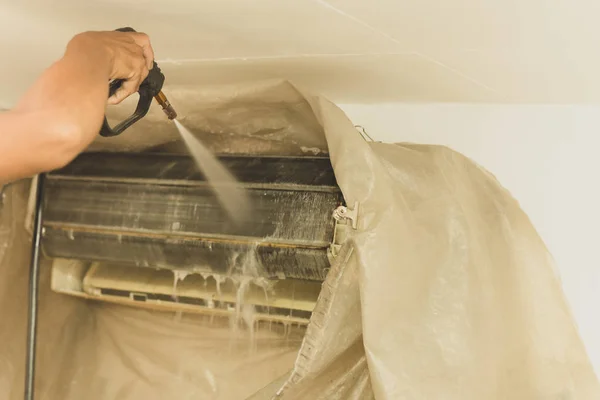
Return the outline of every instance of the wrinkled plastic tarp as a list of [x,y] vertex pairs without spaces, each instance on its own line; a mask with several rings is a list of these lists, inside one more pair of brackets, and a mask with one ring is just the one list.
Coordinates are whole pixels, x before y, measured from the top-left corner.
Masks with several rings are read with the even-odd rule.
[[[175,320],[172,315],[84,301],[49,291],[49,262],[43,264],[38,379],[38,399],[90,400],[137,399],[244,399],[265,400],[277,394],[284,399],[428,399],[461,400],[600,399],[600,389],[555,274],[552,259],[531,223],[515,201],[490,174],[460,154],[439,146],[366,143],[340,109],[323,98],[305,94],[287,82],[267,82],[231,87],[165,88],[184,124],[218,153],[315,154],[329,152],[339,185],[349,206],[359,205],[358,227],[332,266],[303,341],[283,340],[273,333],[263,339],[269,345],[249,351],[246,341],[232,335],[227,327],[208,326],[195,318]],[[0,217],[0,396],[10,400],[22,398],[29,240],[23,228],[27,182],[12,185]],[[93,149],[183,151],[174,127],[156,110],[118,138],[98,139]],[[125,108],[113,110],[116,119],[125,115]]]

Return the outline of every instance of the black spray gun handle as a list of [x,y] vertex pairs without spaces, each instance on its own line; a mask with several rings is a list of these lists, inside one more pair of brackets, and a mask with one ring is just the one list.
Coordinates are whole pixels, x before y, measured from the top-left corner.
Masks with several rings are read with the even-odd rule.
[[[111,128],[105,116],[100,133],[101,136],[109,137],[118,135],[126,129],[146,115],[152,103],[153,98],[161,92],[166,77],[162,73],[155,60],[153,66],[145,80],[141,83],[138,91],[139,95],[139,99],[134,113],[124,121]],[[125,80],[117,79],[109,83],[109,97],[113,95],[120,88]],[[117,29],[117,31],[126,32],[135,32],[134,29],[128,27]]]

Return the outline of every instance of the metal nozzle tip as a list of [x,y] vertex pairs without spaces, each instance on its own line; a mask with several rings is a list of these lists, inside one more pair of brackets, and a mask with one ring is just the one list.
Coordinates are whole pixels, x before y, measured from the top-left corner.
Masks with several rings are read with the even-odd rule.
[[176,118],[177,117],[177,113],[176,112],[166,97],[161,91],[154,97],[161,106],[163,110],[169,119],[172,120]]
[[176,118],[177,116],[177,114],[173,107],[170,105],[166,106],[168,107],[163,108],[163,110],[169,119],[172,120]]

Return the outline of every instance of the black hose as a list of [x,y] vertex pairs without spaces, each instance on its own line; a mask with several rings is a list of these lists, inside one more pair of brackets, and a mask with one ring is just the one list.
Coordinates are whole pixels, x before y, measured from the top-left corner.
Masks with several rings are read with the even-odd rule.
[[37,324],[40,265],[40,259],[42,232],[42,226],[43,194],[45,175],[41,173],[37,179],[37,186],[32,244],[29,285],[28,323],[25,385],[25,400],[34,400],[34,395],[35,366],[36,356]]

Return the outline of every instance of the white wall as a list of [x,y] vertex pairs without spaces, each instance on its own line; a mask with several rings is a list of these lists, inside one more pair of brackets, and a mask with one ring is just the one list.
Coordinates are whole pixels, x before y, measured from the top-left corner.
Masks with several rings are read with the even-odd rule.
[[596,0],[504,0],[500,1],[462,0],[445,1],[435,0],[259,0],[167,0],[0,0],[0,48],[4,57],[0,65],[1,86],[0,103],[13,104],[17,97],[45,67],[62,54],[65,44],[72,35],[84,30],[109,29],[131,25],[150,34],[160,66],[165,70],[167,82],[200,83],[246,78],[289,78],[343,103],[431,101],[438,102],[592,102],[600,100],[600,52],[596,51],[600,34],[600,2]]
[[374,139],[387,142],[410,142],[444,144],[470,157],[496,175],[500,182],[511,191],[528,214],[555,258],[565,291],[596,370],[600,376],[600,106],[528,106],[451,104],[437,105],[383,104],[379,105],[341,105],[355,124],[363,125]]

